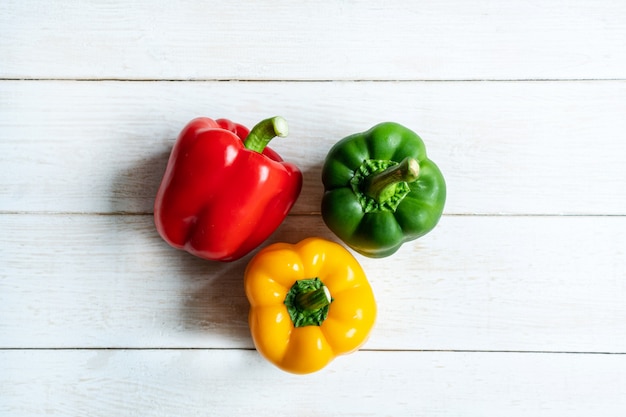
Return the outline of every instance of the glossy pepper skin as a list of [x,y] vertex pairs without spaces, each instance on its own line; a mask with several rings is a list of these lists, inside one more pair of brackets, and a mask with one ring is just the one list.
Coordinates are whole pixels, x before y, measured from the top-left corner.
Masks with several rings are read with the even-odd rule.
[[284,371],[299,374],[311,373],[321,369],[337,356],[357,350],[366,341],[374,323],[377,310],[373,292],[362,268],[349,251],[339,244],[313,236],[296,244],[277,243],[260,250],[247,266],[244,278],[245,292],[250,303],[249,324],[254,344],[262,356]]
[[154,208],[155,225],[162,238],[172,246],[208,260],[231,261],[241,258],[261,244],[283,221],[299,195],[302,184],[302,174],[295,165],[283,161],[278,154],[265,145],[275,136],[285,136],[287,132],[286,121],[278,117],[262,121],[249,132],[245,127],[225,119],[214,120],[206,117],[201,117],[190,121],[180,134],[172,150],[164,176],[156,197]]
[[386,122],[377,125],[365,132],[349,136],[336,143],[329,151],[322,170],[322,179],[325,190],[322,201],[322,215],[326,224],[339,238],[356,251],[368,257],[381,258],[395,253],[403,243],[419,238],[434,229],[442,214],[446,197],[446,186],[443,175],[435,163],[427,158],[425,146],[421,138],[411,130],[397,123]]

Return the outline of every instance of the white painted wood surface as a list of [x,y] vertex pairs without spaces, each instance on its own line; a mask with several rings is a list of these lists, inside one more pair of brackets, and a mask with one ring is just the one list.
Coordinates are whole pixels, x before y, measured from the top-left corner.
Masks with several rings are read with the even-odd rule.
[[416,3],[403,0],[388,0],[384,2],[352,0],[300,1],[296,3],[286,0],[225,2],[186,0],[174,2],[143,0],[130,2],[119,0],[77,2],[73,0],[5,0],[0,7],[3,35],[0,44],[5,56],[0,76],[14,78],[207,79],[389,80],[408,79],[572,79],[623,78],[626,6],[621,0],[527,1],[429,1]]
[[[624,416],[626,409],[626,141],[626,3],[619,1],[378,1],[256,2],[7,0],[0,3],[0,416],[176,416]],[[154,229],[151,215],[153,199],[173,141],[184,124],[194,116],[227,117],[249,125],[272,114],[282,114],[290,123],[290,137],[272,142],[273,147],[304,170],[303,196],[270,241],[294,242],[311,235],[335,239],[319,217],[321,163],[329,147],[339,138],[389,119],[416,129],[446,176],[449,196],[444,215],[435,231],[383,261],[357,257],[368,274],[379,304],[379,318],[363,350],[338,359],[318,374],[296,377],[273,368],[254,351],[246,321],[248,307],[240,280],[249,256],[231,265],[203,261],[166,246]]]

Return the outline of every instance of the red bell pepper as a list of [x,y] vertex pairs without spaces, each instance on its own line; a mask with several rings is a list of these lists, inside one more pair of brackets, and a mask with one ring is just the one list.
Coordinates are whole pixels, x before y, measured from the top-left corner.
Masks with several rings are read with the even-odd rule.
[[172,150],[164,176],[155,200],[154,213],[156,228],[164,240],[174,247],[205,259],[221,261],[232,261],[242,257],[260,245],[283,221],[298,197],[302,186],[302,172],[293,164],[284,162],[278,154],[266,146],[274,136],[287,136],[287,124],[283,118],[277,117],[263,120],[249,132],[247,128],[225,119],[216,120],[202,117],[193,120],[182,130]]

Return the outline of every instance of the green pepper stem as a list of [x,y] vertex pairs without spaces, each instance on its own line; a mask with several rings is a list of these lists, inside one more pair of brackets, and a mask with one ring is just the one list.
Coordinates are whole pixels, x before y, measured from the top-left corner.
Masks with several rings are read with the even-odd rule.
[[286,120],[278,115],[274,117],[263,120],[253,127],[244,141],[244,147],[248,149],[261,153],[273,138],[277,136],[280,137],[286,137],[288,134],[288,126]]
[[312,291],[304,292],[299,293],[295,298],[295,303],[298,309],[305,311],[311,311],[320,309],[331,304],[332,298],[330,292],[326,286],[322,286],[322,287]]
[[392,166],[381,172],[375,173],[366,178],[363,185],[363,192],[368,196],[374,199],[379,203],[384,201],[394,194],[396,184],[403,182],[410,183],[416,181],[419,175],[420,167],[418,161],[412,157],[407,157],[398,164]]

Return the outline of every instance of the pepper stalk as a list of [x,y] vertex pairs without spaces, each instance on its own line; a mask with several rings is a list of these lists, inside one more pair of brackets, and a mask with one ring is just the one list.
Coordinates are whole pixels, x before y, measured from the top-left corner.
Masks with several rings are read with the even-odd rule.
[[265,148],[274,137],[286,137],[288,134],[288,125],[285,119],[280,116],[276,116],[261,121],[252,128],[244,141],[244,147],[247,149],[262,153]]
[[397,184],[404,183],[410,183],[416,181],[419,176],[420,167],[418,161],[413,158],[407,157],[398,164],[391,166],[383,171],[372,174],[364,179],[362,187],[364,194],[377,201],[379,204],[384,202],[395,195]]
[[313,279],[305,279],[296,281],[288,292],[284,302],[286,306],[291,319],[295,327],[301,327],[313,325],[320,326],[327,317],[332,298],[329,290],[318,277]]

